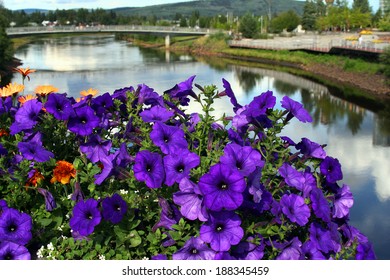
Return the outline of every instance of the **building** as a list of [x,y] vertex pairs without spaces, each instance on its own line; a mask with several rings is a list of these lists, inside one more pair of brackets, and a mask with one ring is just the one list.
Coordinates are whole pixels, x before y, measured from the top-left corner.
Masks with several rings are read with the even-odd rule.
[[388,13],[390,12],[390,0],[380,0],[380,6],[379,6],[383,14]]

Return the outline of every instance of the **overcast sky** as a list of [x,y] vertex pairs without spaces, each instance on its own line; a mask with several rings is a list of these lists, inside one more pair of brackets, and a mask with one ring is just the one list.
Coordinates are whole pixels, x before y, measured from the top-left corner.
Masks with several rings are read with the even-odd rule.
[[[188,2],[193,0],[141,0],[143,1],[135,0],[41,0],[37,1],[15,0],[3,0],[4,6],[8,9],[12,10],[32,8],[45,9],[51,10],[60,9],[88,8],[102,8],[107,9],[121,7],[137,7],[171,3],[184,2]],[[376,11],[378,8],[380,0],[369,0],[370,6]],[[353,0],[348,1],[352,3]]]

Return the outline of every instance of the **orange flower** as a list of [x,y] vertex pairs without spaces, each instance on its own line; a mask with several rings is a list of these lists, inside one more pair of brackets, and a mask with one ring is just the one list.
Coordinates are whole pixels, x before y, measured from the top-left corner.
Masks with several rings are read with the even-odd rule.
[[87,89],[89,90],[84,90],[80,92],[80,96],[81,95],[85,97],[87,97],[89,95],[95,96],[98,92],[98,90],[91,88]]
[[37,187],[40,181],[44,179],[44,176],[36,169],[34,169],[34,173],[31,178],[28,179],[25,185],[27,187],[34,186],[32,187]]
[[56,166],[53,172],[53,178],[51,179],[51,183],[59,182],[63,184],[65,184],[69,183],[71,177],[75,178],[76,174],[76,170],[75,170],[73,165],[70,163],[66,161],[57,161]]
[[0,128],[0,137],[4,136],[8,136],[10,134],[4,129]]
[[22,104],[23,104],[27,101],[30,100],[35,99],[38,97],[31,95],[27,95],[25,96],[20,96],[18,97],[18,101]]
[[41,95],[47,95],[51,93],[58,92],[59,90],[59,89],[51,85],[43,85],[41,86],[37,86],[35,89],[35,93]]
[[30,79],[29,74],[34,73],[36,70],[29,69],[29,67],[25,68],[14,68],[15,72],[17,72],[21,74],[23,78],[23,80],[27,77],[29,81]]
[[19,84],[15,83],[9,83],[8,85],[0,89],[0,97],[6,97],[10,96],[15,95],[20,92],[24,90],[24,85]]

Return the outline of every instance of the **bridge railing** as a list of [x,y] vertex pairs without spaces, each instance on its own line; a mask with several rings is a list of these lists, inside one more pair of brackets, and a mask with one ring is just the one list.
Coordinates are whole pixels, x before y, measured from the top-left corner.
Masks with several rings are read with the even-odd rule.
[[173,33],[204,34],[214,33],[217,31],[208,29],[200,28],[187,28],[172,26],[152,26],[130,25],[98,25],[96,26],[48,26],[26,27],[15,27],[7,28],[6,31],[8,35],[33,34],[45,33],[78,32],[141,32],[168,33],[175,34]]

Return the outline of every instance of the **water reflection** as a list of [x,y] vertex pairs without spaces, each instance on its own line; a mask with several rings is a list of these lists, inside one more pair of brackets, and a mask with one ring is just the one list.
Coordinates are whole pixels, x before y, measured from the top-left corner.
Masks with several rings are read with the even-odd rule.
[[[78,96],[79,92],[90,87],[99,89],[100,93],[111,92],[119,88],[145,83],[160,93],[170,88],[178,82],[186,80],[190,75],[196,75],[195,82],[202,85],[214,84],[222,91],[222,77],[229,81],[240,104],[248,104],[256,95],[271,89],[277,97],[277,107],[281,108],[280,101],[285,94],[296,100],[302,102],[313,118],[313,125],[308,125],[293,121],[283,132],[295,141],[305,137],[322,144],[328,144],[326,150],[328,154],[339,159],[343,167],[344,176],[343,183],[350,185],[355,199],[355,204],[351,211],[351,223],[367,235],[372,240],[379,259],[390,259],[390,220],[387,216],[390,210],[390,185],[388,181],[390,161],[390,106],[377,114],[363,106],[356,105],[334,95],[331,88],[301,77],[277,70],[249,66],[245,64],[219,58],[195,58],[188,55],[160,52],[150,49],[140,49],[125,42],[116,42],[112,36],[100,37],[85,36],[39,40],[19,50],[16,55],[24,62],[23,66],[38,70],[26,84],[27,92],[38,85],[51,84],[72,96]],[[215,103],[215,114],[233,114],[228,97]],[[201,110],[195,106],[190,110],[197,111]],[[14,81],[20,82],[20,77],[15,77]]]

